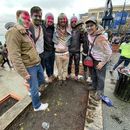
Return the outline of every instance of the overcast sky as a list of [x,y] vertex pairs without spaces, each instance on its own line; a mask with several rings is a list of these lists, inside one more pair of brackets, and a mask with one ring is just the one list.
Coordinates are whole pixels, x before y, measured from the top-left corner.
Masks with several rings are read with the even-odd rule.
[[[2,32],[5,32],[4,28],[4,24],[7,22],[11,21],[15,21],[15,14],[17,10],[21,9],[29,11],[31,7],[36,5],[41,7],[43,11],[43,20],[45,15],[48,12],[52,12],[57,19],[58,14],[62,12],[64,12],[68,17],[69,19],[74,13],[77,17],[79,15],[77,14],[85,13],[89,10],[87,9],[101,7],[105,7],[106,0],[0,0],[0,34],[0,36]],[[112,1],[113,5],[123,5],[125,0],[114,0]],[[130,4],[130,0],[126,0],[127,5],[128,4]]]

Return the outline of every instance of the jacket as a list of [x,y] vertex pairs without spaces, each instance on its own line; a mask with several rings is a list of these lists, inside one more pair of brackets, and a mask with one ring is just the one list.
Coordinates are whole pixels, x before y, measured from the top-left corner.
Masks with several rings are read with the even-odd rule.
[[54,51],[55,50],[54,46],[54,42],[52,41],[54,32],[54,25],[50,26],[51,27],[46,27],[45,23],[42,24],[42,25],[44,33],[44,51]]
[[71,53],[80,53],[81,41],[80,42],[81,36],[80,31],[76,30],[73,29],[71,32],[72,36],[70,40],[69,51]]
[[19,74],[23,77],[27,76],[28,74],[27,70],[26,69],[26,68],[31,67],[40,63],[40,59],[38,54],[35,48],[35,45],[33,41],[28,35],[25,29],[20,25],[16,25],[10,29],[6,34],[5,38],[6,38],[8,53],[10,58],[12,62],[14,67]]

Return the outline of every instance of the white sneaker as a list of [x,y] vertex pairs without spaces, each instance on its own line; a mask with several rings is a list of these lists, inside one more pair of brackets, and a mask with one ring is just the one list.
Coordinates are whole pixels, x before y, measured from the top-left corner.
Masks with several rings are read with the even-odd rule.
[[[28,92],[28,95],[31,96],[31,94],[32,93]],[[39,92],[39,96],[41,96],[41,92]]]
[[34,107],[34,111],[39,111],[46,110],[48,107],[48,103],[44,103],[46,104],[41,103],[40,107],[36,109]]

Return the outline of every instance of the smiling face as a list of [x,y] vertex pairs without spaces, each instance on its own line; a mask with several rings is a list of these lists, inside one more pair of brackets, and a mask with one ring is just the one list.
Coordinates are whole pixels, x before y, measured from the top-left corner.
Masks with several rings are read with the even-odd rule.
[[48,26],[52,26],[54,23],[54,17],[52,16],[47,16],[46,21],[46,25]]
[[33,24],[37,26],[41,25],[42,17],[42,11],[38,11],[40,12],[34,12],[31,16]]
[[86,27],[88,34],[92,35],[95,31],[96,33],[97,27],[98,26],[94,23],[90,21],[90,23],[89,21],[86,25]]
[[61,13],[58,17],[58,25],[62,27],[64,27],[68,26],[68,21],[67,16],[63,13]]
[[74,17],[71,21],[71,27],[74,28],[75,27],[78,20],[75,18]]
[[24,28],[28,29],[30,26],[30,16],[28,12],[27,11],[23,11],[20,15],[18,19],[18,23],[24,27]]

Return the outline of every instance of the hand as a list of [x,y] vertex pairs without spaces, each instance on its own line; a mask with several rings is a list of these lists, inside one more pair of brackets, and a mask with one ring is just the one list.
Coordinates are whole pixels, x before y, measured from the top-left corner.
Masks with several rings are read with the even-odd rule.
[[30,75],[28,75],[30,74],[26,75],[24,79],[29,80],[30,79]]
[[97,66],[95,67],[99,70],[101,70],[104,65],[102,62],[99,62]]

